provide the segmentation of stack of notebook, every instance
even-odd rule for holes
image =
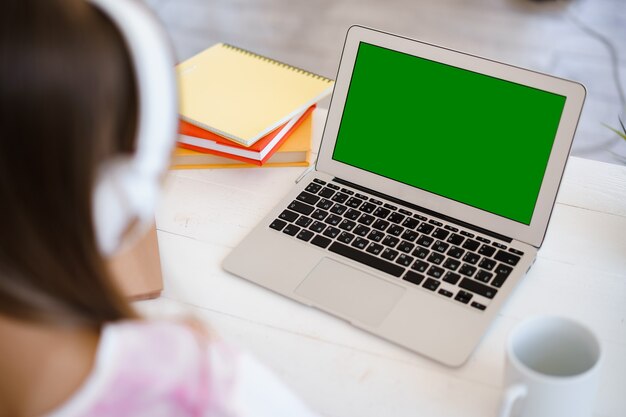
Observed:
[[[250,52],[230,45],[219,43],[177,66],[181,93],[179,139],[173,162],[175,168],[282,166],[308,166],[311,144],[312,113],[316,103],[331,93],[333,81],[320,76]]]

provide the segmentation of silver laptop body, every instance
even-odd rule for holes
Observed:
[[[581,84],[355,25],[348,32],[316,165],[224,260],[223,269],[276,292],[344,319],[357,327],[452,367],[463,365],[519,280],[530,268],[543,241],[586,93]]]

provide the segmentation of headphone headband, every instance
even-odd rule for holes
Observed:
[[[117,28],[125,41],[135,73],[139,106],[138,111],[138,126],[136,136],[136,153],[129,159],[118,159],[104,164],[94,191],[94,220],[98,242],[103,253],[109,255],[119,248],[123,235],[131,221],[136,218],[147,225],[152,222],[159,191],[159,180],[168,167],[177,132],[177,88],[174,68],[175,63],[168,38],[158,22],[146,6],[136,0],[89,0],[92,4],[105,14]]]

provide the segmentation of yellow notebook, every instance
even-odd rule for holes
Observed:
[[[206,153],[198,152],[178,147],[175,149],[172,161],[172,169],[197,169],[220,168],[248,168],[309,166],[312,136],[312,117],[308,116],[302,123],[290,136],[266,163],[261,166],[245,163],[237,160]]]
[[[334,81],[227,44],[220,43],[209,48],[177,66],[181,94],[180,101],[180,116],[184,120],[229,139],[246,146],[251,146],[255,142],[332,92]]]

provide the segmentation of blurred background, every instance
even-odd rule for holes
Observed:
[[[572,150],[572,155],[614,163],[626,164],[626,142],[608,128],[620,129],[619,115],[626,123],[624,89],[626,82],[626,0],[307,0],[145,0],[162,20],[173,41],[178,60],[182,61],[218,42],[228,43],[334,79],[336,74],[346,30],[353,24],[368,26],[492,59],[578,81],[587,87],[587,98]],[[463,130],[450,119],[450,128]]]

